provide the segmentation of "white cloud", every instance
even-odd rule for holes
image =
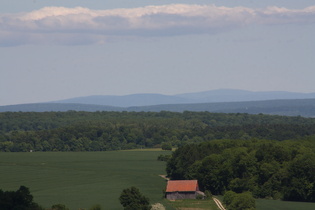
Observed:
[[[79,7],[74,8],[54,7],[46,7],[39,10],[28,13],[20,14],[4,14],[0,15],[0,45],[5,46],[24,44],[79,44],[102,43],[106,41],[107,37],[144,36],[164,36],[207,33],[217,33],[252,24],[279,24],[302,23],[315,23],[315,6],[308,7],[304,9],[297,10],[275,7],[270,7],[263,9],[257,9],[242,7],[218,7],[214,5],[195,5],[173,4],[174,5],[151,6],[129,9],[95,10]]]

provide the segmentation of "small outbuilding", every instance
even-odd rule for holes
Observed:
[[[197,195],[202,195],[204,198],[204,193],[200,191],[199,190],[198,180],[169,180],[167,184],[166,191],[166,197],[168,200],[172,200],[191,199],[196,199]]]

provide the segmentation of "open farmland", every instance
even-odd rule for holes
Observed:
[[[256,202],[256,206],[257,210],[314,210],[315,208],[315,203],[307,202],[295,202],[289,201],[273,200],[261,199],[257,199]]]
[[[71,209],[88,208],[95,204],[99,204],[105,209],[117,210],[122,208],[119,202],[118,197],[123,189],[132,186],[138,187],[143,194],[150,198],[151,203],[162,202],[162,191],[166,185],[165,180],[158,176],[160,174],[165,174],[165,162],[157,161],[158,154],[168,154],[171,152],[161,151],[114,151],[112,152],[57,152],[9,153],[0,153],[0,176],[1,184],[0,189],[7,190],[17,190],[20,185],[28,186],[36,202],[46,208],[50,207],[54,204],[59,203],[64,204]]]
[[[157,156],[161,154],[171,154],[167,151],[149,150],[135,151],[90,152],[44,152],[22,153],[0,153],[0,176],[1,184],[0,189],[7,190],[17,190],[21,184],[30,188],[31,193],[34,197],[36,202],[47,208],[51,207],[54,204],[60,203],[64,204],[72,210],[76,210],[80,208],[88,208],[96,204],[100,204],[102,209],[121,210],[122,208],[118,200],[119,195],[123,189],[132,186],[138,187],[143,194],[150,198],[151,203],[161,202],[166,206],[168,210],[184,208],[191,208],[190,204],[194,202],[199,202],[195,207],[203,209],[216,209],[212,201],[200,201],[168,202],[162,198],[162,191],[166,185],[165,180],[157,175],[165,174],[165,162],[157,161]],[[256,202],[257,209],[263,210],[276,209],[314,209],[315,203],[292,202],[288,202],[258,199]],[[206,204],[209,208],[199,205]]]

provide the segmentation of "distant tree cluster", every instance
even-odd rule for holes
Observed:
[[[178,147],[188,144],[197,144],[208,141],[218,139],[268,139],[279,140],[294,139],[315,134],[315,119],[310,118],[277,116],[240,114],[226,114],[203,112],[185,112],[181,113],[161,111],[163,112],[80,112],[71,111],[67,112],[46,112],[42,113],[28,112],[20,112],[14,113],[10,112],[0,113],[0,151],[7,152],[44,151],[102,151],[126,149],[141,148],[162,147],[166,150],[170,150],[173,147]]]
[[[33,201],[33,197],[30,192],[28,188],[24,186],[20,186],[20,188],[16,191],[4,191],[0,189],[0,209],[7,210],[44,210],[44,208],[43,208]]]
[[[119,200],[121,204],[124,208],[124,210],[150,210],[149,199],[141,193],[139,189],[135,187],[129,187],[131,188],[124,189],[121,194],[119,198]]]
[[[255,198],[267,198],[280,199],[292,201],[302,201],[315,202],[315,136],[299,141],[288,141],[254,140],[228,140],[212,141],[205,143],[183,146],[175,151],[167,164],[167,170],[168,176],[172,179],[198,179],[201,189],[210,191],[214,194],[223,194],[227,191],[232,191],[236,193],[251,192]]]
[[[0,209],[3,210],[45,210],[47,209],[34,202],[33,197],[33,196],[30,192],[29,188],[28,188],[24,186],[20,186],[20,188],[16,191],[4,191],[0,188]],[[63,204],[53,204],[49,210],[68,210],[70,209]],[[101,206],[98,204],[95,205],[88,209],[90,210],[101,210]]]

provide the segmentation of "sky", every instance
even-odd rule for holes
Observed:
[[[27,0],[2,0],[0,6],[0,105],[6,105],[45,102],[92,95],[124,95],[140,93],[156,93],[170,95],[220,89],[238,89],[254,91],[270,91],[315,92],[315,1],[311,0],[189,0],[176,0],[172,1],[160,0]]]

